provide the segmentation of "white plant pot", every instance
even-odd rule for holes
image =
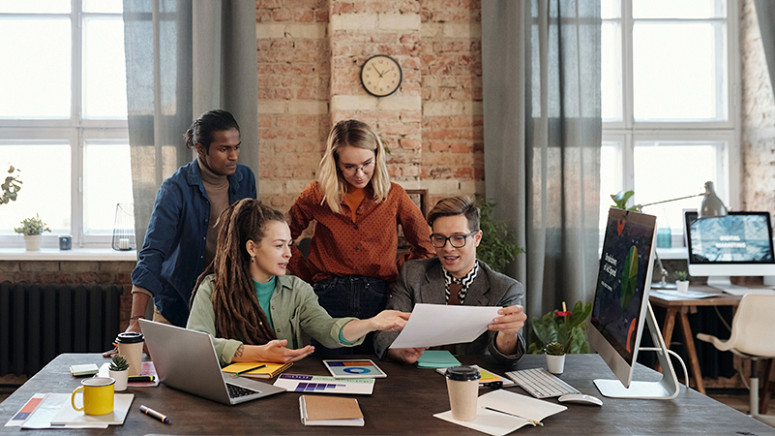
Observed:
[[[546,354],[547,369],[550,373],[557,374],[562,374],[564,370],[565,355],[554,355]]]
[[[109,376],[115,380],[114,391],[124,391],[127,389],[128,377],[128,370],[118,371],[109,370]]]
[[[27,251],[39,251],[41,245],[42,235],[24,235],[25,246]]]
[[[690,283],[687,279],[687,281],[676,281],[677,291],[682,293],[686,293],[688,292],[689,284]]]

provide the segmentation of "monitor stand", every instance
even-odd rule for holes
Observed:
[[[677,396],[680,388],[662,336],[657,324],[651,305],[647,301],[646,327],[649,331],[656,348],[657,356],[663,372],[662,377],[659,381],[650,382],[638,381],[632,381],[628,389],[617,379],[611,380],[597,379],[593,381],[603,396],[614,398],[645,399],[672,399]]]

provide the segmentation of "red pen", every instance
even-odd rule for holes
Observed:
[[[169,418],[167,416],[160,413],[152,409],[151,409],[144,405],[140,405],[140,411],[145,414],[153,417],[159,420],[163,423],[169,424],[170,422]]]

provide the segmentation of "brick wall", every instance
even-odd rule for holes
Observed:
[[[121,325],[119,329],[123,330],[128,326],[129,314],[131,307],[131,283],[130,274],[136,263],[132,261],[0,261],[0,282],[7,281],[13,282],[71,284],[118,284],[123,286],[123,292],[121,298]]]
[[[428,189],[430,205],[443,196],[483,192],[483,159],[480,5],[479,1],[409,0],[356,2],[341,0],[257,0],[258,83],[259,89],[260,197],[283,211],[288,209],[305,185],[314,180],[327,135],[334,122],[355,117],[374,126],[389,149],[388,164],[392,179],[408,189]],[[373,54],[388,54],[399,62],[403,71],[403,83],[395,94],[382,98],[370,96],[361,88],[359,74],[362,63]]]
[[[741,192],[743,209],[752,210],[765,210],[775,214],[775,102],[754,7],[754,0],[745,0],[740,2],[741,89],[742,98],[741,137],[741,153],[742,165],[741,176],[742,188]]]

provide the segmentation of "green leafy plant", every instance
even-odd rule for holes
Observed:
[[[573,306],[572,311],[566,311],[564,302],[562,311],[551,311],[545,314],[540,318],[534,317],[530,320],[533,332],[532,341],[528,348],[528,352],[533,354],[544,353],[557,355],[568,354],[578,354],[589,353],[589,345],[586,338],[586,326],[585,321],[592,312],[592,303],[583,304],[580,300]]]
[[[124,356],[118,355],[112,356],[112,361],[109,368],[110,371],[121,371],[128,370],[130,364],[126,360]]]
[[[31,218],[27,218],[21,221],[22,226],[13,228],[15,232],[28,236],[40,235],[44,232],[51,232],[50,228],[48,228],[46,223],[41,220],[37,213],[36,216]]]
[[[628,210],[633,211],[638,211],[636,206],[627,207],[627,203],[634,194],[634,190],[630,190],[626,191],[621,191],[615,194],[609,195],[614,202],[613,208]]]
[[[689,280],[689,276],[687,272],[685,271],[679,271],[677,272],[676,273],[676,279],[679,281],[687,281]]]
[[[483,233],[482,239],[477,249],[477,258],[483,261],[493,269],[498,272],[504,273],[507,265],[519,254],[526,251],[517,244],[515,232],[505,222],[497,221],[493,218],[493,211],[496,204],[480,196],[476,196],[476,203],[480,210],[480,228]]]
[[[19,170],[11,165],[8,170],[8,175],[0,186],[0,204],[6,204],[17,199],[17,193],[20,191],[22,182],[18,177]]]

